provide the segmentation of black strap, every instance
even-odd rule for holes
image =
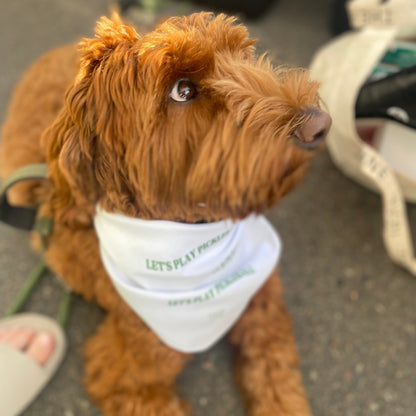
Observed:
[[[0,190],[0,221],[17,228],[28,230],[32,229],[34,225],[37,211],[37,206],[31,207],[23,207],[10,205],[7,198],[7,190],[20,181],[29,180],[46,179],[47,175],[47,168],[46,164],[39,164],[27,165],[14,172],[4,181]]]
[[[0,220],[12,226],[27,230],[33,230],[38,232],[40,236],[44,250],[46,249],[46,239],[50,235],[53,225],[53,218],[45,217],[36,218],[37,212],[37,206],[31,207],[10,206],[7,197],[7,190],[20,181],[29,180],[41,180],[47,178],[47,168],[46,164],[34,164],[22,167],[16,171],[6,179],[0,188]],[[43,258],[32,271],[26,283],[19,293],[14,302],[6,312],[6,316],[12,315],[18,312],[22,307],[40,279],[47,271],[47,266]],[[71,298],[71,294],[68,290],[61,301],[57,318],[62,327],[65,327],[69,315]]]

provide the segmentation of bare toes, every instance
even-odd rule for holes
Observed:
[[[44,365],[52,355],[55,345],[55,341],[52,335],[48,333],[44,332],[40,332],[35,336],[26,351],[26,354],[39,364]]]
[[[35,334],[33,330],[29,328],[14,328],[9,330],[5,330],[2,335],[1,342],[2,342],[16,349],[21,350],[25,349],[29,345]]]

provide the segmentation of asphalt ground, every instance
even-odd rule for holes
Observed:
[[[392,264],[385,253],[381,235],[381,204],[380,197],[342,176],[325,152],[315,159],[307,179],[291,194],[267,215],[278,230],[284,242],[281,272],[285,288],[285,298],[293,320],[295,333],[301,357],[301,369],[314,416],[416,416],[416,278]],[[76,41],[81,37],[92,35],[95,20],[108,12],[109,0],[26,0],[12,1],[0,0],[0,121],[4,119],[11,92],[26,67],[43,53],[56,46]],[[249,23],[250,32],[259,39],[259,51],[269,50],[276,63],[307,66],[315,50],[330,39],[329,22],[331,1],[327,0],[278,0],[267,14],[258,21]],[[75,297],[68,327],[69,352],[58,374],[23,416],[98,416],[100,412],[83,391],[82,344],[103,318],[102,310]],[[239,393],[233,383],[233,352],[224,340],[208,352],[197,355],[177,381],[180,393],[192,403],[196,416],[242,416],[246,414]],[[37,256],[30,251],[27,234],[0,224],[0,313],[6,309],[37,261]],[[27,303],[25,310],[41,312],[52,316],[56,314],[63,290],[52,276],[47,276]],[[416,207],[408,206],[410,222],[416,225]],[[184,11],[173,6],[171,12]],[[136,19],[138,14],[131,12],[131,19]]]

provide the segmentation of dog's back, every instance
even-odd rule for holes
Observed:
[[[5,122],[3,126],[0,151],[0,175],[3,179],[22,166],[34,163],[40,163],[45,161],[45,153],[41,146],[40,140],[43,131],[52,123],[63,104],[65,92],[70,83],[74,79],[78,66],[78,53],[75,45],[69,45],[54,50],[45,54],[27,70],[14,92]],[[9,192],[9,199],[11,203],[18,205],[32,205],[38,198],[41,181],[28,181],[27,182],[15,185]]]

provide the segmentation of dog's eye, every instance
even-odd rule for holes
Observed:
[[[174,101],[181,102],[185,102],[190,100],[194,98],[197,94],[197,88],[194,83],[193,83],[188,79],[179,79],[174,85],[169,95]]]

